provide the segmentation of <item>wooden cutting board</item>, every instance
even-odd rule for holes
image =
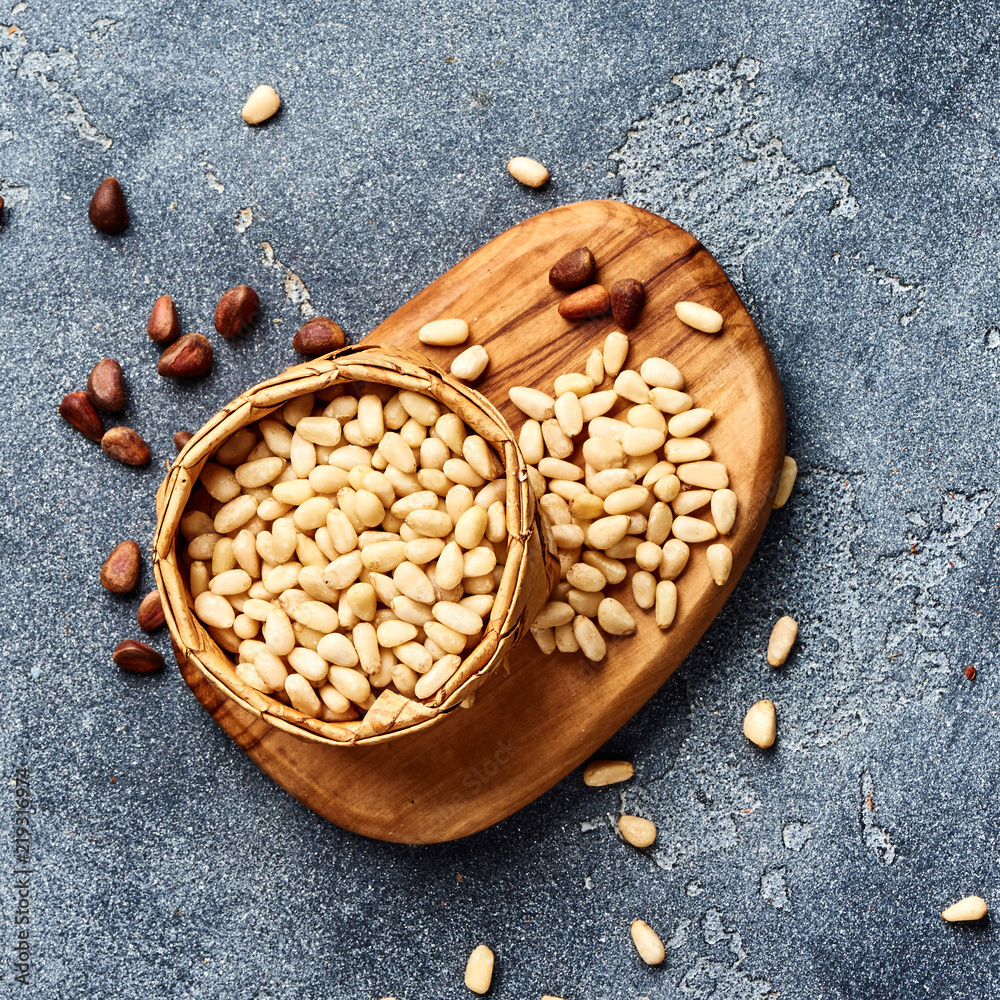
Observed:
[[[481,687],[474,708],[456,710],[439,725],[380,746],[334,748],[303,742],[254,718],[219,693],[193,666],[182,667],[183,677],[215,720],[266,773],[313,811],[344,828],[373,838],[406,843],[442,842],[469,835],[494,824],[538,797],[600,748],[662,685],[707,629],[735,587],[761,535],[770,512],[784,453],[785,413],[781,387],[771,355],[728,279],[709,253],[689,234],[654,214],[617,202],[592,201],[555,208],[514,226],[451,269],[389,317],[365,339],[364,343],[420,349],[416,331],[429,320],[453,316],[468,319],[472,342],[486,346],[492,361],[478,387],[497,404],[516,431],[524,418],[506,398],[510,385],[530,385],[551,393],[554,377],[566,371],[582,371],[588,355],[616,325],[609,316],[572,325],[556,313],[563,294],[547,283],[549,266],[570,249],[588,245],[599,264],[598,280],[607,287],[631,276],[644,282],[647,298],[626,365],[636,369],[647,356],[665,356],[683,372],[696,404],[714,409],[716,417],[704,434],[727,467],[740,504],[736,524],[728,539],[735,561],[727,585],[716,587],[705,564],[705,544],[693,545],[689,565],[679,580],[676,623],[665,633],[656,627],[651,613],[635,607],[628,582],[608,591],[631,609],[639,628],[632,637],[609,637],[607,660],[595,668],[581,654],[542,656],[530,638],[511,656],[508,673],[498,672]],[[721,335],[705,335],[677,321],[672,305],[683,299],[713,306],[726,320]],[[426,355],[446,368],[462,348],[424,348]]]

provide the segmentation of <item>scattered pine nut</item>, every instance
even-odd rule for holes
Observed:
[[[782,616],[775,624],[772,630],[767,649],[767,661],[770,665],[775,667],[783,665],[786,660],[797,637],[798,626],[796,621],[788,616]]]
[[[973,895],[962,899],[942,911],[941,915],[947,922],[959,922],[979,920],[988,912],[987,903],[981,897]]]
[[[661,964],[665,957],[665,949],[661,939],[646,922],[640,919],[635,919],[631,925],[631,936],[638,954],[647,965],[653,966]]]
[[[485,370],[489,362],[489,356],[485,348],[480,345],[474,345],[461,353],[453,360],[450,368],[451,374],[466,381],[473,381],[479,378]]]
[[[710,308],[691,302],[684,301],[676,303],[675,310],[677,316],[683,323],[700,331],[708,333],[717,333],[722,329],[723,321],[721,314]]]
[[[484,944],[480,944],[473,951],[468,959],[465,974],[465,985],[476,994],[485,994],[491,986],[495,960],[494,954],[490,948]]]
[[[626,841],[636,847],[643,848],[650,846],[656,839],[657,831],[655,825],[649,820],[635,816],[622,814],[618,822],[619,830]]]
[[[268,85],[260,85],[252,93],[246,102],[242,110],[242,117],[248,124],[260,124],[274,115],[280,107],[280,98],[276,91]]]
[[[728,581],[732,568],[733,558],[731,550],[723,542],[709,545],[706,551],[706,559],[714,581],[720,588]]]
[[[773,509],[778,509],[784,506],[790,496],[797,477],[797,462],[787,454],[784,459],[777,490],[773,504]]]
[[[603,362],[606,373],[613,378],[617,377],[623,366],[629,350],[629,339],[623,332],[615,331],[607,335],[603,348]]]
[[[634,767],[630,762],[622,760],[595,760],[587,764],[584,770],[583,779],[585,784],[592,787],[600,787],[629,780],[634,774]]]
[[[418,332],[418,338],[421,343],[434,346],[454,346],[464,343],[469,337],[469,326],[464,320],[455,318],[434,320],[421,327]]]
[[[774,704],[769,700],[764,699],[757,702],[748,710],[743,723],[743,733],[752,742],[762,748],[769,748],[774,744],[776,736],[776,714]]]
[[[549,172],[541,163],[528,157],[517,156],[508,161],[507,168],[511,176],[520,183],[528,187],[537,188],[545,184],[549,177]]]

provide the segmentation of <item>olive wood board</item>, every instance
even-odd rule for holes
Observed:
[[[220,694],[193,665],[181,666],[183,677],[210,714],[259,767],[308,808],[341,827],[373,838],[411,844],[443,842],[470,835],[502,820],[541,795],[600,748],[656,692],[702,636],[734,589],[762,534],[772,506],[785,448],[785,411],[780,383],[770,352],[723,270],[693,236],[662,218],[626,204],[594,200],[551,209],[514,226],[456,265],[392,314],[364,340],[365,344],[419,349],[444,368],[470,344],[486,345],[491,363],[477,387],[497,405],[516,432],[524,417],[506,398],[511,385],[530,385],[551,393],[555,375],[583,369],[588,356],[616,326],[610,314],[571,325],[556,310],[564,294],[548,283],[549,267],[568,250],[588,245],[598,262],[598,280],[607,287],[629,276],[644,282],[647,300],[631,339],[626,367],[637,369],[650,356],[664,356],[681,370],[696,404],[713,409],[716,418],[701,435],[712,443],[714,458],[726,463],[739,504],[735,527],[725,540],[733,552],[733,572],[722,588],[712,581],[705,559],[706,543],[692,545],[688,567],[677,581],[679,610],[671,628],[661,632],[652,613],[635,607],[629,580],[608,590],[630,609],[638,626],[632,637],[608,637],[608,656],[595,667],[581,653],[542,655],[530,637],[480,689],[474,707],[455,710],[438,725],[375,746],[330,747],[302,741],[257,719]],[[468,319],[472,335],[464,347],[420,347],[416,331],[430,320],[452,316]],[[683,299],[710,305],[724,316],[723,332],[712,336],[686,326],[674,315],[674,304]]]

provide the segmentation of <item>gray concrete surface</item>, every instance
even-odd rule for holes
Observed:
[[[857,0],[615,5],[316,2],[177,4],[6,0],[0,25],[0,350],[3,390],[0,573],[3,817],[0,827],[0,997],[461,998],[464,957],[481,940],[497,951],[496,998],[983,998],[1000,996],[1000,938],[993,914],[973,927],[944,925],[937,911],[972,891],[998,906],[998,521],[998,30],[995,4]],[[793,501],[777,514],[733,599],[686,664],[606,749],[636,761],[638,778],[624,789],[587,790],[577,774],[500,826],[457,844],[415,849],[362,840],[317,819],[264,777],[211,722],[173,670],[145,678],[120,675],[107,653],[131,629],[136,600],[111,597],[94,586],[103,553],[122,536],[150,537],[155,487],[179,420],[193,426],[251,382],[291,360],[290,336],[310,311],[336,316],[356,338],[452,263],[516,221],[555,204],[607,195],[660,211],[697,234],[728,269],[771,345],[787,392],[790,449],[802,469]],[[259,288],[265,311],[256,335],[218,348],[214,373],[192,386],[162,385],[143,326],[154,297],[171,292],[188,330],[208,330],[218,293],[240,280]],[[123,418],[150,438],[156,459],[146,470],[124,472],[57,418],[56,403],[106,354],[122,360],[131,393]],[[95,234],[84,217],[95,183],[113,172],[124,185],[133,223],[121,238]],[[777,702],[781,729],[775,753],[755,752],[738,731],[746,706],[763,695]],[[768,669],[761,654],[771,621],[784,612],[800,619],[802,641],[782,671]],[[265,129],[247,130],[237,116],[245,96],[261,80],[276,85],[286,106]],[[622,805],[658,822],[658,845],[641,853],[620,842],[612,823]],[[534,154],[551,168],[553,183],[536,193],[517,188],[502,168],[510,153]],[[668,949],[662,968],[644,968],[627,938],[636,914],[660,930]],[[30,875],[23,877],[17,835],[17,768],[30,770]],[[16,982],[19,882],[28,879],[30,984]]]

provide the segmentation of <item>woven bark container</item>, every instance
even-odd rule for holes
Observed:
[[[558,565],[540,538],[526,467],[510,428],[500,413],[483,395],[451,377],[419,354],[377,347],[349,348],[293,367],[238,396],[198,430],[176,458],[157,494],[157,522],[153,547],[154,573],[178,661],[193,664],[217,689],[264,722],[305,740],[336,746],[364,745],[394,739],[437,723],[462,704],[491,673],[499,667],[522,637],[558,579]],[[455,675],[432,697],[421,701],[384,689],[359,721],[324,723],[248,686],[236,673],[234,661],[194,613],[188,572],[176,549],[179,526],[203,466],[233,433],[278,409],[294,397],[351,382],[368,382],[424,393],[455,414],[491,445],[506,471],[508,554],[491,613],[478,645],[466,653]]]

